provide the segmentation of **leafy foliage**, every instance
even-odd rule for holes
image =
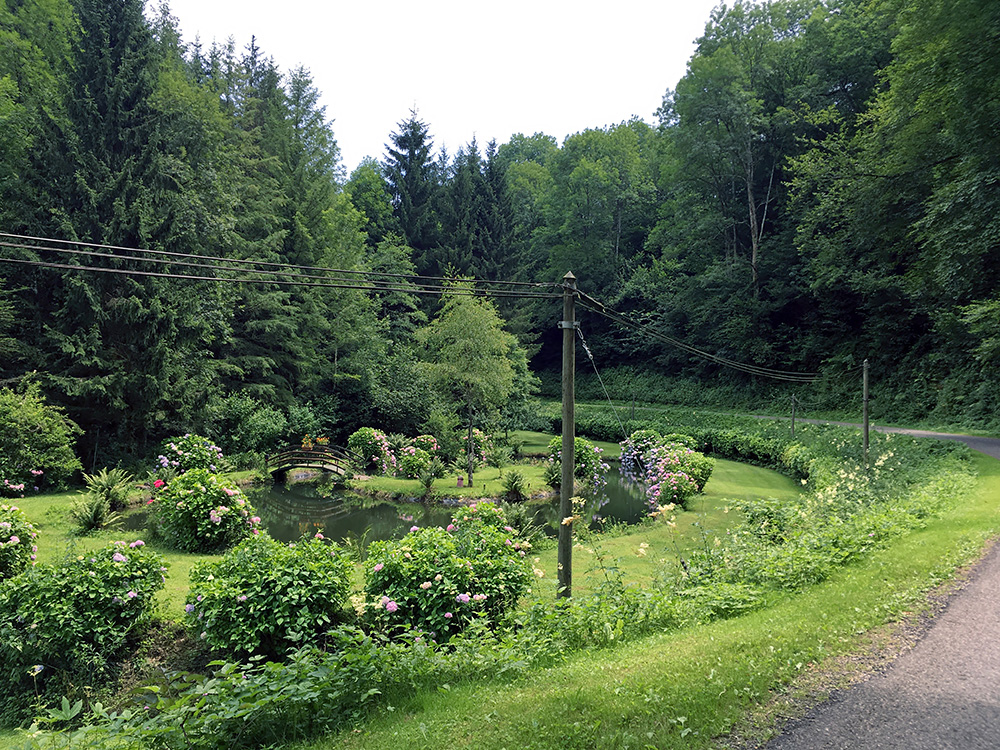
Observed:
[[[35,690],[64,691],[82,685],[93,685],[108,677],[113,668],[113,661],[150,621],[154,610],[154,595],[164,584],[165,562],[139,539],[130,543],[115,542],[87,555],[70,555],[58,565],[40,565],[19,576],[0,583],[0,651],[3,667],[0,671],[0,695],[15,711],[25,711],[26,696],[33,695]]]
[[[423,449],[410,445],[400,451],[398,461],[398,472],[403,476],[409,478],[418,478],[430,469],[431,455]]]
[[[192,469],[168,482],[155,497],[152,507],[156,532],[170,547],[187,552],[217,552],[250,536],[259,534],[260,519],[240,489],[230,482],[203,469]]]
[[[0,495],[23,495],[25,489],[45,485],[60,486],[72,477],[82,466],[74,453],[73,440],[80,430],[73,422],[67,419],[60,408],[48,405],[37,382],[28,382],[18,391],[0,387],[0,480]]]
[[[186,601],[186,619],[193,632],[214,650],[231,658],[259,655],[281,660],[288,651],[308,645],[323,645],[326,632],[345,619],[344,608],[350,583],[351,559],[339,546],[324,542],[321,535],[285,545],[262,534],[245,540],[225,554],[221,560],[200,563],[191,570],[191,588]]]
[[[0,581],[17,575],[33,564],[36,557],[37,548],[36,541],[38,533],[34,525],[30,523],[22,510],[17,506],[0,503]]]
[[[599,495],[607,481],[606,476],[609,466],[602,457],[603,450],[585,438],[575,436],[574,449],[574,475],[577,480],[582,483],[587,493],[594,496]],[[548,465],[546,469],[546,481],[552,486],[558,486],[561,481],[561,438],[553,438],[548,445]]]
[[[119,468],[109,469],[103,468],[95,474],[84,474],[83,478],[89,494],[104,501],[112,511],[120,511],[125,509],[129,502],[129,497],[135,485],[135,480],[132,475]]]

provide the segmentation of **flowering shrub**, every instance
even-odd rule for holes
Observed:
[[[650,468],[646,485],[647,501],[651,511],[656,511],[662,506],[670,504],[686,507],[687,502],[700,491],[695,480],[683,471],[671,468],[668,458],[664,464],[653,464]]]
[[[23,497],[26,492],[36,491],[45,483],[58,486],[71,478],[81,465],[73,450],[73,443],[80,430],[77,425],[65,417],[61,409],[46,404],[37,382],[33,382],[18,390],[0,388],[0,497]]]
[[[574,475],[576,480],[583,484],[585,493],[594,496],[599,495],[607,483],[606,475],[610,467],[603,458],[603,450],[584,438],[576,437],[574,443]],[[548,447],[548,465],[545,471],[545,479],[550,486],[557,487],[561,481],[561,438],[556,437],[551,440]]]
[[[207,438],[188,433],[182,436],[170,438],[162,442],[160,454],[157,459],[157,468],[181,474],[194,469],[203,469],[214,473],[220,470],[223,458],[223,454],[220,448]]]
[[[714,460],[696,451],[691,446],[696,443],[691,437],[676,434],[662,435],[653,430],[643,429],[632,433],[621,445],[621,467],[622,475],[645,484],[648,502],[652,511],[670,503],[683,506],[695,495],[702,492],[714,468]]]
[[[316,537],[285,545],[265,535],[249,538],[227,552],[221,560],[196,564],[191,573],[191,587],[185,606],[187,622],[195,634],[216,650],[235,655],[261,654],[273,658],[282,658],[289,649],[322,642],[325,633],[343,620],[343,606],[349,590],[352,561],[343,549],[326,543],[318,533]]]
[[[0,690],[0,703],[21,701],[51,683],[53,690],[68,689],[72,684],[95,685],[108,668],[108,664],[151,619],[154,609],[154,593],[164,585],[165,564],[158,555],[148,550],[140,539],[130,543],[114,542],[97,551],[67,559],[57,565],[39,565],[24,574],[0,583]]]
[[[424,450],[411,445],[402,449],[398,463],[398,473],[408,478],[418,478],[430,469],[431,455]]]
[[[24,513],[16,506],[0,503],[0,580],[17,575],[35,562],[37,550],[35,542],[37,535],[36,529],[28,520]]]
[[[531,545],[516,538],[501,509],[487,502],[459,509],[447,529],[414,527],[401,541],[378,541],[370,545],[366,562],[366,592],[369,602],[367,614],[372,623],[386,632],[397,634],[409,628],[426,631],[439,640],[461,631],[478,616],[485,616],[495,624],[514,607],[530,582],[531,566],[525,556]]]
[[[364,470],[377,474],[392,474],[396,466],[396,458],[392,451],[387,436],[381,431],[366,426],[355,431],[348,439],[348,449],[362,456],[364,463]]]
[[[413,446],[425,451],[432,456],[437,455],[440,449],[437,439],[433,435],[423,434],[414,438],[412,442]]]
[[[232,545],[249,536],[259,533],[260,519],[239,488],[233,484],[203,469],[193,469],[174,479],[161,488],[152,505],[156,532],[173,548],[189,552],[213,552]]]
[[[491,438],[476,427],[472,432],[471,449],[474,466],[485,464],[487,453],[491,445]],[[459,462],[463,467],[468,463],[468,455],[470,448],[470,444],[467,431],[461,433],[461,447],[458,458]]]

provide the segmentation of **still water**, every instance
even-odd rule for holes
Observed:
[[[401,538],[414,526],[448,526],[454,509],[435,503],[377,501],[335,488],[326,480],[315,481],[296,481],[259,488],[248,491],[249,498],[261,517],[264,526],[272,537],[287,542],[321,531],[328,538],[339,541],[352,537],[370,541]],[[643,490],[620,477],[616,465],[609,472],[604,499],[589,503],[584,515],[592,524],[599,518],[630,523],[638,522],[648,511]],[[558,497],[537,505],[536,519],[545,525],[550,533],[555,534],[558,527]]]

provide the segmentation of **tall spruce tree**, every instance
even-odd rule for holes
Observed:
[[[391,145],[386,146],[387,154],[383,167],[395,215],[406,243],[417,251],[417,268],[420,273],[434,272],[438,270],[433,251],[438,242],[438,219],[434,210],[437,185],[436,170],[432,155],[433,140],[430,135],[428,125],[419,119],[416,110],[411,110],[409,119],[398,123],[398,130],[390,135]]]

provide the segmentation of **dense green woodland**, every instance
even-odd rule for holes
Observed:
[[[676,90],[666,92],[653,124],[637,119],[568,136],[516,135],[504,144],[470,142],[453,155],[434,148],[433,126],[412,111],[387,134],[386,154],[344,174],[333,127],[307,69],[282,70],[260,38],[247,46],[184,44],[167,7],[145,9],[142,0],[5,0],[0,6],[0,232],[244,260],[390,273],[554,283],[572,269],[582,290],[628,316],[715,355],[764,367],[824,375],[802,398],[832,408],[857,399],[858,365],[871,360],[878,416],[895,419],[931,418],[995,426],[1000,348],[1000,55],[1000,4],[987,0],[797,0],[718,5]],[[400,432],[457,423],[467,415],[515,421],[534,387],[525,354],[539,373],[558,367],[557,301],[455,297],[449,306],[404,284],[392,292],[198,281],[63,270],[0,261],[0,381],[17,389],[28,372],[82,429],[83,463],[143,458],[162,436],[195,429],[255,448],[306,432],[341,438],[365,423]],[[641,363],[657,376],[763,394],[770,386],[584,312],[582,328],[601,368]],[[134,270],[137,263],[3,246],[2,258]],[[500,388],[454,366],[484,348],[504,362]],[[492,345],[463,347],[450,334],[460,316],[486,316]]]

